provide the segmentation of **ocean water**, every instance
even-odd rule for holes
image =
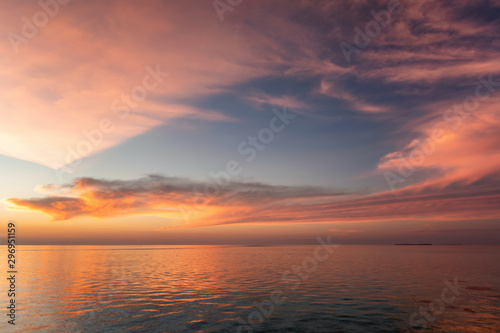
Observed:
[[[0,324],[0,332],[318,332],[500,332],[500,246],[354,246],[320,247],[314,246],[20,246],[18,256],[16,326],[7,324],[7,280],[0,284],[3,311]],[[1,256],[6,259],[7,252],[2,247]],[[2,275],[7,270],[3,262]]]

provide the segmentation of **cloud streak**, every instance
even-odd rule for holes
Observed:
[[[172,75],[158,87],[122,122],[93,150],[92,154],[116,146],[157,126],[168,124],[179,118],[201,118],[211,121],[227,121],[220,111],[179,103],[179,99],[193,100],[229,91],[239,95],[245,94],[231,87],[262,78],[283,78],[293,80],[314,80],[316,84],[303,94],[315,99],[318,94],[343,101],[350,110],[378,117],[382,113],[403,121],[401,108],[388,96],[382,101],[373,101],[373,94],[351,82],[371,83],[390,91],[398,83],[398,93],[407,96],[419,95],[422,85],[433,88],[436,94],[444,90],[443,85],[500,71],[496,24],[487,24],[468,12],[482,13],[493,12],[498,8],[498,2],[481,2],[477,4],[462,0],[451,6],[444,1],[401,2],[405,7],[369,46],[361,52],[354,63],[347,66],[339,48],[333,48],[343,41],[350,41],[355,33],[353,29],[374,19],[370,13],[387,9],[387,1],[365,2],[298,1],[291,4],[286,1],[247,3],[221,24],[210,5],[200,1],[166,2],[152,0],[145,6],[119,1],[81,3],[72,2],[60,8],[60,12],[29,43],[21,45],[19,54],[12,52],[8,38],[0,41],[5,66],[0,78],[0,108],[3,121],[0,125],[0,150],[3,154],[53,167],[67,163],[68,145],[74,147],[84,138],[82,131],[97,128],[101,119],[113,117],[112,102],[142,82],[146,67],[158,64]],[[1,15],[1,31],[18,31],[22,25],[21,18],[40,10],[39,5],[11,2]],[[271,94],[266,91],[258,95],[241,97],[258,104],[267,103],[312,110],[308,103],[284,93]],[[419,106],[423,111],[414,118],[429,117],[428,101],[418,100]]]
[[[169,218],[172,224],[165,227],[197,227],[230,224],[255,223],[317,223],[385,221],[424,220],[435,221],[470,220],[500,218],[500,191],[497,187],[500,183],[500,175],[488,177],[467,185],[453,184],[443,188],[428,187],[365,195],[314,187],[280,186],[257,183],[233,182],[213,196],[200,194],[199,190],[208,184],[184,179],[152,175],[137,180],[113,181],[88,178],[77,179],[73,183],[62,186],[49,185],[38,189],[50,195],[43,198],[24,199],[14,198],[6,200],[14,208],[35,211],[39,211],[52,216],[54,220],[66,220],[82,216],[90,216],[101,218],[124,215],[151,215]],[[187,225],[182,219],[187,213],[192,217]]]

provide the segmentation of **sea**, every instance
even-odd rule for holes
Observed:
[[[18,246],[16,257],[15,290],[15,326],[10,323],[10,284],[5,245],[1,250],[0,297],[1,303],[0,332],[52,332],[56,333],[83,332],[315,332],[500,332],[500,246],[438,245],[427,246],[365,245],[318,245],[272,246],[213,246],[209,245],[191,246],[113,246]]]

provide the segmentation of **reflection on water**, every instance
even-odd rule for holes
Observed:
[[[500,247],[490,246],[339,246],[328,259],[318,263],[317,268],[303,280],[282,280],[282,275],[301,266],[304,259],[313,255],[315,246],[240,247],[230,246],[22,246],[19,252],[18,315],[15,330],[2,318],[0,332],[192,332],[264,332],[411,332],[424,330],[410,327],[410,314],[432,307],[435,299],[439,299],[445,285],[443,281],[458,278],[461,293],[441,313],[427,312],[436,319],[428,322],[426,332],[500,332]],[[270,316],[261,324],[243,326],[250,320],[258,321],[258,304],[268,304],[274,290],[282,291],[282,303],[275,305]],[[5,294],[7,283],[2,283],[2,298]],[[271,309],[263,305],[263,312]]]

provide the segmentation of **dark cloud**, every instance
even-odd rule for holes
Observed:
[[[71,185],[63,187],[68,190],[66,196],[55,196],[33,199],[9,199],[8,201],[17,206],[46,213],[59,220],[63,220],[84,215],[100,217],[108,217],[126,214],[147,214],[164,216],[179,220],[182,213],[190,216],[190,227],[242,223],[316,223],[406,220],[428,220],[432,221],[469,220],[500,218],[500,180],[487,183],[486,180],[460,186],[451,184],[443,188],[427,187],[389,191],[371,195],[353,194],[314,187],[278,186],[259,183],[232,182],[224,187],[216,186],[212,183],[197,182],[186,179],[166,177],[154,175],[135,180],[107,180],[88,178],[77,179]],[[210,187],[218,190],[207,195],[201,192]],[[48,186],[49,193],[54,190],[54,186]]]
[[[345,194],[316,187],[304,186],[277,186],[253,182],[240,182],[232,181],[228,183],[220,179],[209,182],[198,182],[183,178],[165,177],[158,175],[150,175],[146,177],[134,180],[109,180],[90,178],[80,178],[59,187],[51,184],[40,188],[51,196],[44,198],[20,199],[16,198],[6,199],[16,206],[44,212],[57,220],[64,220],[83,215],[102,217],[130,214],[157,214],[178,212],[182,210],[199,209],[208,206],[223,206],[227,207],[244,205],[248,206],[259,205],[297,199],[310,200],[336,197]]]

